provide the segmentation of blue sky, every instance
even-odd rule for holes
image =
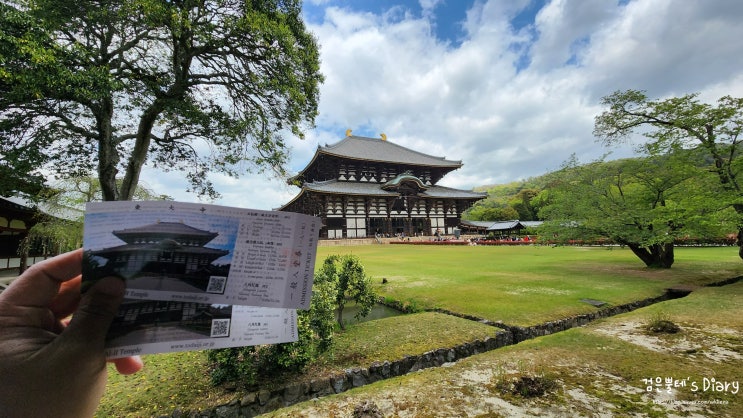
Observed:
[[[389,0],[313,1],[305,1],[304,9],[306,22],[313,24],[323,24],[327,7],[335,7],[345,9],[354,12],[364,12],[379,15],[388,15],[391,20],[403,21],[409,18],[421,19],[430,16],[431,26],[431,32],[438,40],[456,45],[462,42],[465,36],[463,25],[466,19],[466,12],[476,2],[472,0],[457,0],[420,2],[416,0],[401,1],[397,0]],[[534,19],[533,7],[532,12],[525,20]]]
[[[702,100],[712,102],[725,95],[743,97],[743,2],[736,0],[689,1],[685,0],[404,0],[304,0],[306,27],[315,34],[321,49],[321,70],[327,79],[322,86],[317,127],[307,131],[305,140],[287,136],[291,151],[289,169],[293,175],[310,161],[317,146],[340,141],[348,128],[356,135],[376,137],[385,132],[389,141],[430,154],[463,161],[464,166],[444,177],[440,184],[462,189],[521,180],[557,169],[573,154],[586,163],[611,151],[610,159],[633,155],[631,145],[607,150],[592,138],[594,117],[601,112],[600,98],[617,90],[640,89],[655,99],[698,92]],[[218,175],[211,177],[223,197],[214,203],[269,210],[291,200],[300,190],[265,174],[244,174],[239,180]],[[196,201],[198,197],[187,193],[182,173],[144,172],[142,181],[156,191],[184,201]]]

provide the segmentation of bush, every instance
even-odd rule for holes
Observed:
[[[315,276],[316,281],[333,283],[335,287],[335,307],[337,311],[338,323],[340,327],[344,329],[343,312],[346,302],[350,300],[355,301],[359,309],[354,318],[359,319],[370,313],[377,300],[377,296],[373,289],[371,279],[365,272],[364,268],[357,256],[351,255],[340,256],[336,255],[329,255]]]
[[[210,374],[212,385],[218,385],[230,381],[242,381],[247,384],[251,384],[255,382],[257,377],[257,373],[255,361],[256,350],[253,346],[211,350],[207,351],[207,358],[212,368]]]
[[[669,334],[673,334],[678,333],[681,329],[678,325],[671,321],[670,317],[667,314],[659,313],[651,318],[645,327],[647,331],[658,334],[662,333]]]
[[[259,378],[273,375],[277,372],[300,370],[332,345],[332,340],[335,323],[335,299],[337,293],[335,283],[316,276],[309,310],[297,310],[297,321],[298,341],[289,343],[210,350],[207,355],[211,368],[210,374],[212,383],[216,385],[231,381],[238,381],[245,385],[255,384]]]

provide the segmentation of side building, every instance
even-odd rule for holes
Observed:
[[[380,138],[352,136],[349,131],[344,139],[332,145],[319,146],[309,164],[295,176],[289,179],[289,183],[301,187],[299,194],[278,210],[302,213],[322,218],[323,226],[320,232],[321,238],[359,238],[375,236],[416,235],[452,234],[460,222],[462,213],[477,201],[486,198],[487,194],[445,187],[436,185],[446,174],[461,167],[463,162],[449,160],[415,151],[387,141],[385,134]]]

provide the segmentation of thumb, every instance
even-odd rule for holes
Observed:
[[[87,347],[93,352],[99,352],[103,349],[106,334],[112,321],[116,315],[123,298],[125,290],[125,284],[123,280],[116,277],[105,277],[92,286],[82,297],[79,305],[62,337],[68,339],[67,343],[81,344]]]

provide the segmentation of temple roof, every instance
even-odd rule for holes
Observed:
[[[113,231],[114,235],[146,234],[150,235],[165,234],[172,236],[182,236],[180,235],[207,237],[212,237],[217,235],[216,233],[203,230],[187,225],[181,222],[161,222],[159,221],[152,224],[126,229]]]
[[[542,225],[543,221],[521,221],[517,220],[497,221],[481,221],[461,220],[462,225],[476,229],[491,231],[504,231],[534,227]]]
[[[403,183],[413,183],[418,192],[428,189],[428,186],[425,185],[422,180],[414,176],[408,170],[407,172],[400,174],[393,179],[385,183],[381,187],[382,189],[390,191],[397,191]]]
[[[462,162],[458,161],[448,160],[443,157],[436,157],[409,149],[380,138],[372,138],[356,136],[347,136],[342,140],[332,145],[318,146],[317,153],[337,156],[345,158],[368,161],[387,162],[411,165],[438,167],[458,168],[462,166]]]
[[[312,192],[324,194],[351,195],[377,197],[390,197],[394,198],[399,196],[398,191],[389,191],[382,189],[380,184],[376,183],[351,182],[334,180],[329,180],[322,182],[305,183],[302,187],[302,190],[293,200],[279,208],[279,211],[290,205],[306,192]],[[434,185],[429,187],[424,191],[415,195],[420,198],[463,199],[474,199],[478,200],[487,197],[487,193],[474,192]]]
[[[103,256],[122,253],[126,254],[134,252],[144,253],[147,252],[163,252],[163,246],[159,243],[154,243],[152,244],[126,244],[94,251],[90,252],[94,255]],[[186,246],[178,245],[166,249],[170,252],[197,255],[204,255],[211,256],[211,258],[217,258],[229,254],[229,251],[221,249],[217,249],[208,247],[194,246]]]
[[[322,182],[306,183],[302,189],[317,192],[324,193],[337,194],[360,195],[390,197],[395,197],[400,194],[395,191],[387,191],[382,189],[380,184],[376,183],[369,183],[349,182],[333,180]],[[430,186],[427,190],[418,194],[418,197],[425,198],[474,198],[479,199],[487,196],[487,194],[456,189],[440,186]]]
[[[180,222],[161,222],[159,221],[155,223],[132,228],[112,231],[115,236],[128,243],[135,241],[144,237],[148,239],[155,238],[163,239],[168,238],[172,239],[177,237],[181,240],[189,240],[198,242],[200,245],[204,245],[219,235],[218,233],[199,229]]]

